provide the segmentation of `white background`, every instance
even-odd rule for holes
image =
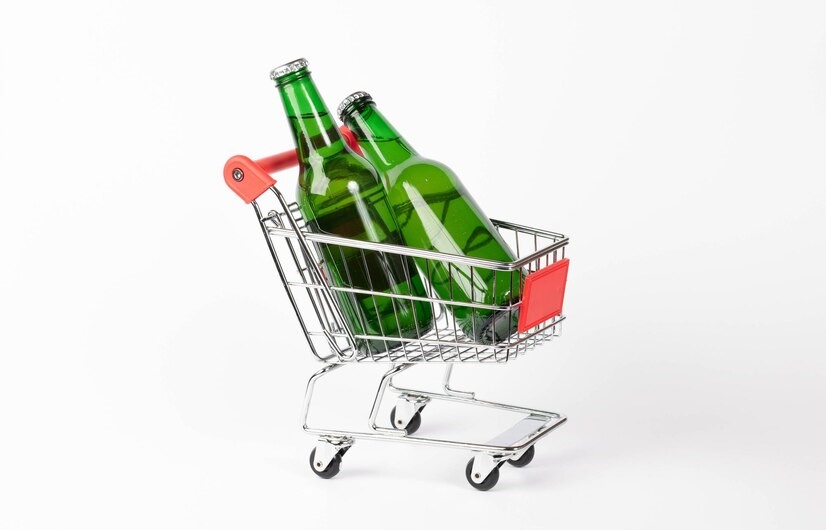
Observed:
[[[826,221],[826,5],[821,2],[418,2],[277,2],[175,5],[165,2],[4,2],[0,8],[0,225],[0,528],[443,528],[822,528],[826,465],[823,231]],[[489,398],[565,412],[570,422],[539,444],[535,461],[525,469],[503,468],[498,487],[486,494],[473,491],[462,476],[469,453],[357,441],[335,480],[321,482],[307,467],[312,440],[298,426],[304,381],[315,369],[250,210],[222,184],[223,161],[237,152],[259,158],[290,147],[291,139],[268,69],[306,55],[330,107],[355,89],[371,90],[381,109],[422,153],[452,165],[490,215],[571,234],[571,268],[562,338],[510,364],[457,368],[456,384]],[[346,367],[323,393],[329,417],[362,428],[381,366]],[[502,421],[431,404],[420,433],[496,434]],[[279,185],[292,193],[295,174],[283,173]],[[433,366],[420,377],[438,378]]]

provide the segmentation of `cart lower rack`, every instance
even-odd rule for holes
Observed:
[[[466,479],[479,490],[491,489],[498,480],[499,468],[506,462],[521,468],[533,459],[535,442],[567,420],[560,414],[477,399],[474,393],[451,389],[450,380],[454,364],[467,362],[504,363],[558,336],[568,267],[566,255],[567,236],[492,219],[493,224],[517,255],[516,261],[505,263],[310,232],[295,203],[288,203],[269,174],[298,164],[294,151],[255,161],[243,156],[231,157],[224,169],[225,182],[246,202],[251,204],[312,354],[326,365],[309,378],[303,406],[303,429],[319,438],[310,456],[310,466],[319,477],[330,478],[338,474],[343,456],[357,439],[379,440],[464,449],[475,452],[466,469]],[[380,381],[370,411],[367,429],[358,431],[333,430],[309,425],[307,419],[318,379],[350,364],[385,361],[391,365]],[[434,263],[448,264],[449,277],[438,279],[452,285],[459,282],[470,288],[471,300],[438,298],[429,287],[424,296],[369,289],[350,280],[349,270],[334,286],[325,276],[322,257],[332,252],[348,253],[348,259],[379,260],[414,258],[426,285],[432,286]],[[525,416],[504,432],[482,443],[413,436],[422,423],[422,411],[430,402],[440,400],[497,409]],[[429,307],[434,315],[433,324],[410,337],[353,325],[353,313],[343,317],[359,296],[388,299],[397,322],[402,308]],[[417,364],[444,363],[445,371],[440,392],[395,386],[393,378]],[[521,286],[522,297],[506,305],[493,305],[473,289],[476,278],[504,275]],[[498,340],[475,333],[466,334],[459,328],[453,309],[491,314],[493,325],[506,326],[506,339]],[[379,421],[379,412],[388,390],[397,396],[389,421]],[[342,132],[352,147],[359,149],[350,133],[343,127]],[[415,271],[404,270],[408,280]]]

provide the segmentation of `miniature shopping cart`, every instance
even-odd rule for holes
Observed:
[[[296,203],[287,202],[269,174],[298,164],[296,152],[291,151],[256,161],[237,155],[228,161],[223,172],[227,185],[253,207],[279,274],[311,351],[325,366],[310,377],[303,405],[303,429],[319,439],[310,456],[310,466],[319,477],[330,478],[338,474],[342,458],[357,438],[466,449],[475,452],[466,467],[466,479],[479,490],[491,489],[498,481],[499,468],[506,462],[521,468],[534,458],[534,443],[567,420],[560,414],[477,399],[474,393],[456,390],[449,385],[455,363],[505,363],[558,336],[568,267],[565,255],[568,238],[560,234],[495,220],[491,221],[516,254],[516,261],[508,263],[352,239],[309,231]],[[414,258],[427,284],[432,263],[448,264],[449,282],[469,281],[472,287],[474,275],[508,274],[522,283],[522,298],[504,306],[486,304],[471,296],[470,302],[440,298],[428,289],[425,296],[371,290],[347,281],[349,274],[334,285],[326,276],[322,257],[334,251],[360,255],[362,260],[398,256]],[[320,378],[349,364],[384,362],[392,365],[381,379],[370,411],[367,430],[348,431],[309,426],[307,420],[315,386]],[[423,408],[434,399],[498,409],[524,415],[513,427],[483,443],[414,436],[421,424]],[[393,298],[393,310],[406,301],[430,304],[434,317],[433,329],[414,338],[395,337],[354,328],[344,316],[341,300],[359,295]],[[494,318],[510,319],[518,313],[518,325],[506,339],[489,344],[465,335],[457,325],[451,310],[459,306],[495,314]],[[394,377],[416,364],[445,363],[441,392],[402,388],[393,384]],[[379,411],[388,390],[398,395],[388,421],[379,421]],[[350,131],[341,129],[352,148],[359,149]],[[365,341],[386,345],[382,348],[364,348]]]

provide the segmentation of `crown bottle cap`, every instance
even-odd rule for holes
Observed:
[[[279,79],[285,76],[308,68],[308,61],[304,58],[300,58],[274,68],[270,73],[270,78],[277,83]]]
[[[339,118],[343,121],[346,114],[354,107],[356,103],[364,101],[365,102],[372,102],[373,100],[371,95],[364,91],[356,91],[343,100],[338,107],[338,112]]]

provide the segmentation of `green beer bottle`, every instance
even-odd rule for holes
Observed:
[[[514,254],[450,168],[438,162],[422,158],[376,108],[371,96],[364,92],[356,92],[344,100],[338,110],[342,121],[354,132],[365,155],[379,171],[404,239],[407,246],[459,255],[509,262],[515,260]],[[520,272],[495,272],[488,269],[416,259],[439,298],[459,302],[473,302],[487,305],[506,306],[519,302],[523,277]],[[457,324],[467,336],[484,343],[497,343],[517,331],[518,309],[496,310],[474,308],[458,305],[449,305]]]
[[[297,203],[310,231],[331,234],[364,241],[399,244],[403,241],[375,168],[366,160],[352,151],[343,139],[312,79],[306,59],[299,59],[274,69],[270,74],[279,91],[297,147],[300,168],[297,191]],[[385,296],[340,292],[336,295],[344,317],[355,334],[385,336],[386,340],[357,339],[357,348],[363,352],[382,352],[400,345],[402,341],[391,338],[417,338],[432,328],[433,316],[430,304]],[[319,244],[328,281],[330,285],[402,295],[425,296],[425,290],[414,263],[408,258],[394,254]]]

